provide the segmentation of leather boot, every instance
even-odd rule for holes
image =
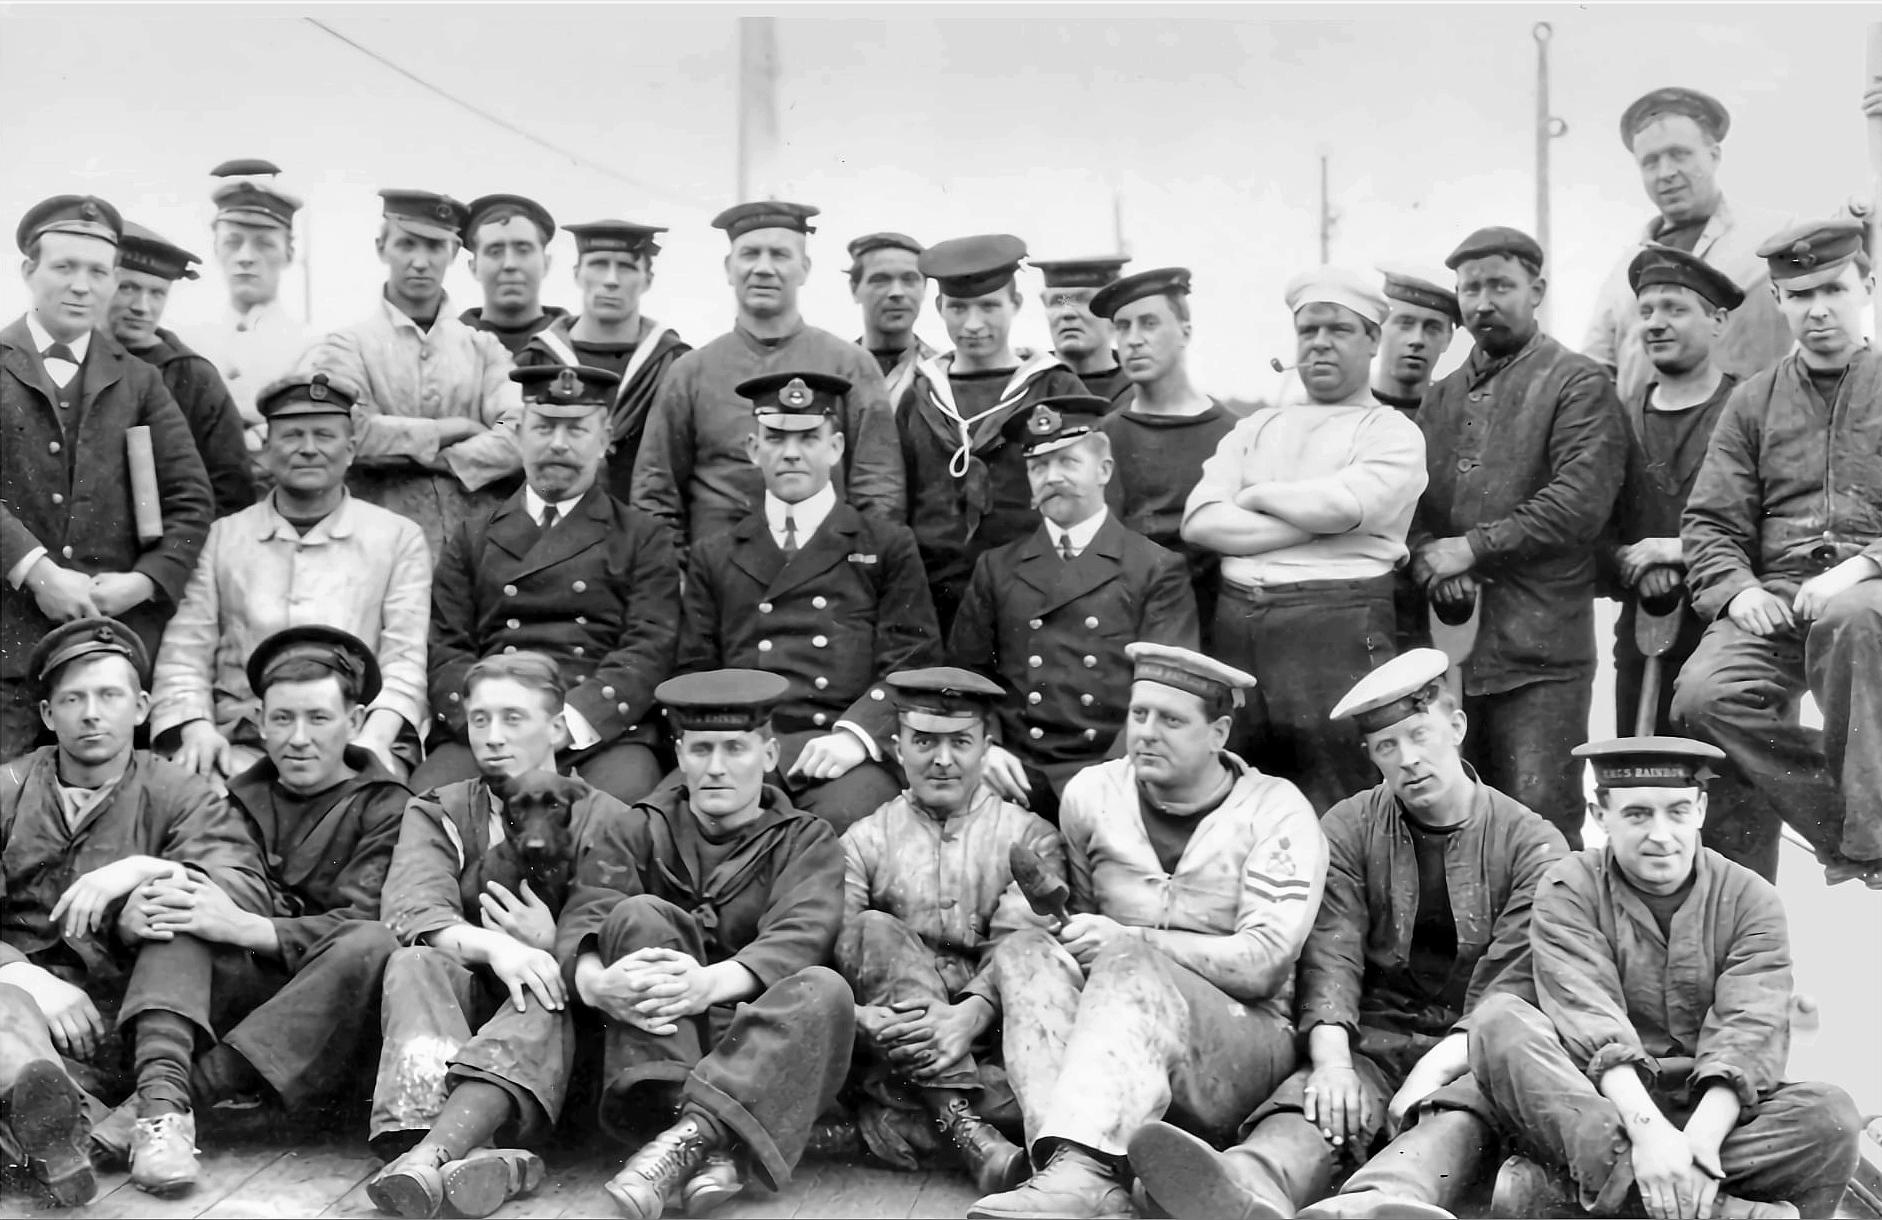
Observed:
[[[1076,1220],[1134,1220],[1135,1210],[1119,1172],[1086,1149],[1062,1142],[1053,1152],[1045,1167],[1016,1189],[983,1197],[968,1208],[967,1217],[983,1220],[1029,1220],[1034,1217],[1072,1218]]]
[[[114,1109],[92,1129],[90,1154],[94,1164],[99,1170],[110,1171],[129,1168],[132,1137],[137,1122],[136,1099],[134,1095]]]
[[[708,1153],[701,1167],[681,1188],[681,1204],[686,1215],[693,1217],[705,1216],[739,1196],[744,1191],[744,1181],[735,1157],[730,1151],[719,1150]]]
[[[604,1189],[627,1220],[659,1220],[668,1197],[697,1172],[711,1152],[716,1150],[714,1137],[696,1118],[687,1116],[641,1147],[619,1172],[605,1184]]]
[[[461,1159],[448,1162],[440,1171],[445,1199],[460,1216],[480,1218],[489,1216],[509,1200],[531,1193],[540,1186],[545,1176],[545,1167],[540,1157],[526,1149],[476,1149]]]
[[[155,1116],[137,1119],[132,1135],[131,1154],[131,1180],[134,1186],[149,1193],[164,1195],[181,1193],[194,1187],[198,1172],[195,1120],[192,1114],[172,1111]]]
[[[1286,1189],[1244,1145],[1219,1153],[1203,1139],[1161,1120],[1138,1129],[1128,1144],[1131,1164],[1151,1199],[1180,1220],[1284,1220],[1294,1215],[1295,1206]],[[1250,1140],[1262,1129],[1258,1125]]]
[[[1478,1175],[1491,1136],[1487,1124],[1473,1114],[1459,1110],[1429,1110],[1351,1176],[1340,1192],[1298,1212],[1304,1220],[1450,1220],[1454,1208]]]
[[[439,1214],[445,1197],[441,1170],[452,1160],[447,1150],[435,1144],[421,1142],[388,1164],[367,1183],[367,1194],[374,1206],[381,1212],[414,1220],[426,1220]]]
[[[922,1096],[939,1129],[958,1152],[964,1166],[983,1195],[1011,1190],[1028,1176],[1029,1166],[1024,1151],[1010,1141],[975,1111],[965,1095],[958,1090],[923,1089]]]
[[[821,1119],[813,1125],[807,1137],[803,1157],[807,1159],[825,1160],[858,1161],[868,1158],[869,1151],[856,1121],[846,1115],[839,1118]]]
[[[89,1153],[90,1124],[83,1096],[59,1062],[45,1058],[27,1063],[20,1071],[10,1091],[8,1112],[15,1157],[47,1191],[57,1207],[75,1207],[90,1201],[97,1187]]]

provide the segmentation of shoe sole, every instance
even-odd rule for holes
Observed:
[[[430,1220],[441,1211],[442,1199],[434,1202],[421,1181],[411,1175],[401,1173],[385,1177],[377,1178],[367,1184],[367,1194],[376,1209],[383,1213],[403,1217],[409,1220]]]
[[[690,1191],[682,1190],[681,1199],[683,1213],[689,1217],[700,1217],[708,1215],[730,1203],[744,1193],[743,1181],[736,1184],[713,1183]]]
[[[1303,1209],[1298,1214],[1298,1220],[1455,1220],[1454,1214],[1436,1205],[1410,1200],[1384,1199],[1360,1210],[1340,1210],[1332,1199]],[[1504,1215],[1493,1208],[1489,1215]]]
[[[1267,1205],[1232,1181],[1221,1166],[1218,1153],[1209,1143],[1169,1124],[1157,1121],[1138,1130],[1128,1143],[1129,1160],[1151,1199],[1174,1216],[1236,1220],[1291,1220],[1291,1214]]]
[[[191,1176],[154,1180],[141,1180],[136,1177],[133,1168],[132,1185],[145,1193],[160,1197],[173,1197],[182,1195],[192,1190],[196,1183],[196,1177],[192,1172]]]
[[[96,1191],[96,1180],[90,1156],[84,1099],[63,1069],[51,1060],[35,1060],[21,1070],[11,1091],[9,1124],[23,1160],[34,1178],[44,1186],[58,1207],[75,1207],[90,1201]]]
[[[637,1200],[611,1180],[604,1184],[604,1190],[615,1205],[620,1214],[628,1220],[658,1220],[665,1208],[662,1202],[656,1202],[651,1211],[644,1209]]]
[[[540,1157],[523,1150],[504,1149],[476,1154],[446,1165],[441,1172],[445,1200],[461,1216],[480,1219],[489,1216],[509,1200],[531,1193],[541,1185],[546,1170]]]

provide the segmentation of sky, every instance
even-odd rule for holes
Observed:
[[[1625,104],[1652,87],[1682,83],[1716,94],[1735,116],[1721,177],[1728,196],[1818,216],[1869,188],[1860,111],[1865,6],[1084,5],[515,6],[511,5],[4,6],[0,19],[0,211],[12,217],[51,193],[94,192],[185,248],[208,251],[208,168],[230,156],[268,157],[307,200],[299,235],[302,263],[283,295],[322,328],[366,313],[383,275],[372,248],[380,187],[529,194],[567,223],[613,216],[671,226],[644,309],[697,343],[730,326],[722,237],[706,221],[736,198],[738,19],[775,17],[780,141],[761,192],[822,207],[803,308],[809,321],[852,337],[860,329],[844,276],[848,238],[888,227],[931,241],[972,232],[1015,232],[1041,259],[1111,251],[1116,216],[1134,269],[1183,264],[1195,272],[1193,369],[1205,390],[1247,398],[1273,389],[1267,358],[1292,352],[1283,285],[1319,261],[1319,157],[1328,157],[1333,262],[1364,268],[1386,260],[1434,268],[1468,231],[1489,223],[1535,229],[1536,23],[1550,23],[1551,111],[1567,128],[1551,145],[1550,330],[1578,347],[1598,284],[1652,215],[1616,127]],[[168,320],[182,333],[220,309],[221,281],[209,270],[174,293]],[[525,134],[472,114],[313,24],[315,20]],[[567,235],[556,241],[546,300],[576,305]],[[1018,341],[1045,345],[1036,274],[1028,273]],[[24,308],[18,277],[0,279],[0,314]],[[457,305],[477,303],[462,260],[449,281]],[[944,340],[930,304],[919,327],[932,342]]]

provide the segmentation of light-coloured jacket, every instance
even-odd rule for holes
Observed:
[[[244,430],[251,434],[250,450],[256,449],[263,422],[256,405],[257,394],[275,380],[294,371],[300,358],[318,337],[277,299],[242,312],[229,305],[216,320],[185,331],[183,337],[194,350],[214,364],[237,407]]]
[[[272,497],[215,522],[177,611],[166,628],[153,672],[152,736],[197,719],[210,719],[224,735],[245,718],[258,723],[259,705],[244,670],[255,647],[270,634],[290,626],[321,624],[347,630],[376,651],[384,688],[370,706],[394,711],[417,729],[425,726],[426,661],[432,564],[422,533],[412,521],[348,495],[334,512],[302,536],[276,511]]]
[[[1232,754],[1223,755],[1238,776],[1226,800],[1199,821],[1172,874],[1164,872],[1143,823],[1134,768],[1126,758],[1087,767],[1069,781],[1061,798],[1060,829],[1065,841],[1072,911],[1099,913],[1126,925],[1240,938],[1266,973],[1283,967],[1287,982],[1273,994],[1250,1001],[1284,1019],[1292,1019],[1293,967],[1314,924],[1323,894],[1328,862],[1327,842],[1310,803],[1291,782],[1259,772]]]
[[[1772,365],[1790,350],[1793,340],[1771,294],[1767,264],[1755,254],[1760,244],[1795,221],[1791,214],[1755,207],[1736,208],[1723,199],[1691,252],[1730,277],[1746,295],[1746,301],[1732,313],[1712,352],[1713,363],[1742,379]],[[1614,371],[1619,399],[1630,402],[1654,375],[1645,353],[1635,295],[1628,282],[1628,267],[1642,244],[1652,242],[1661,222],[1657,218],[1644,226],[1635,245],[1626,250],[1603,284],[1581,352]]]
[[[361,394],[354,412],[358,446],[348,485],[357,495],[418,522],[436,556],[448,526],[474,512],[491,510],[514,489],[507,483],[523,469],[516,434],[521,408],[520,388],[508,376],[514,364],[497,338],[468,326],[455,317],[447,299],[429,331],[425,331],[382,296],[372,314],[353,326],[330,333],[302,358],[302,371],[323,370],[343,378]],[[440,421],[453,418],[475,420],[487,428],[482,434],[445,446]],[[476,495],[497,483],[502,490]]]

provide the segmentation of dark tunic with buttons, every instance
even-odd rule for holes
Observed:
[[[599,482],[546,534],[530,516],[521,489],[489,515],[459,524],[449,537],[434,576],[428,667],[430,701],[438,729],[462,742],[466,732],[461,693],[465,676],[476,661],[493,653],[535,649],[556,660],[568,689],[567,704],[582,715],[605,743],[654,741],[653,688],[672,673],[680,613],[679,573],[669,533],[656,520],[612,498]]]
[[[941,647],[925,577],[912,535],[901,525],[868,517],[840,501],[788,562],[772,536],[762,508],[746,516],[732,529],[697,541],[690,556],[677,668],[682,673],[729,667],[764,669],[788,678],[791,689],[772,716],[784,748],[778,770],[787,773],[806,740],[833,730],[840,720],[854,723],[874,740],[886,757],[896,730],[896,716],[880,682],[889,672],[938,664]]]
[[[212,490],[215,518],[223,517],[255,502],[255,487],[240,414],[230,394],[212,363],[185,345],[172,331],[159,328],[156,332],[157,342],[149,348],[130,349],[132,354],[158,369],[165,385],[185,417],[207,471]]]
[[[1060,555],[1043,525],[1018,541],[985,553],[977,564],[948,639],[949,663],[987,674],[1013,692],[999,707],[998,725],[1004,746],[1045,776],[1056,793],[1081,768],[1104,758],[1125,722],[1133,666],[1124,651],[1129,642],[1147,641],[1191,649],[1198,647],[1198,616],[1185,561],[1108,516],[1089,544],[1069,563]]]

